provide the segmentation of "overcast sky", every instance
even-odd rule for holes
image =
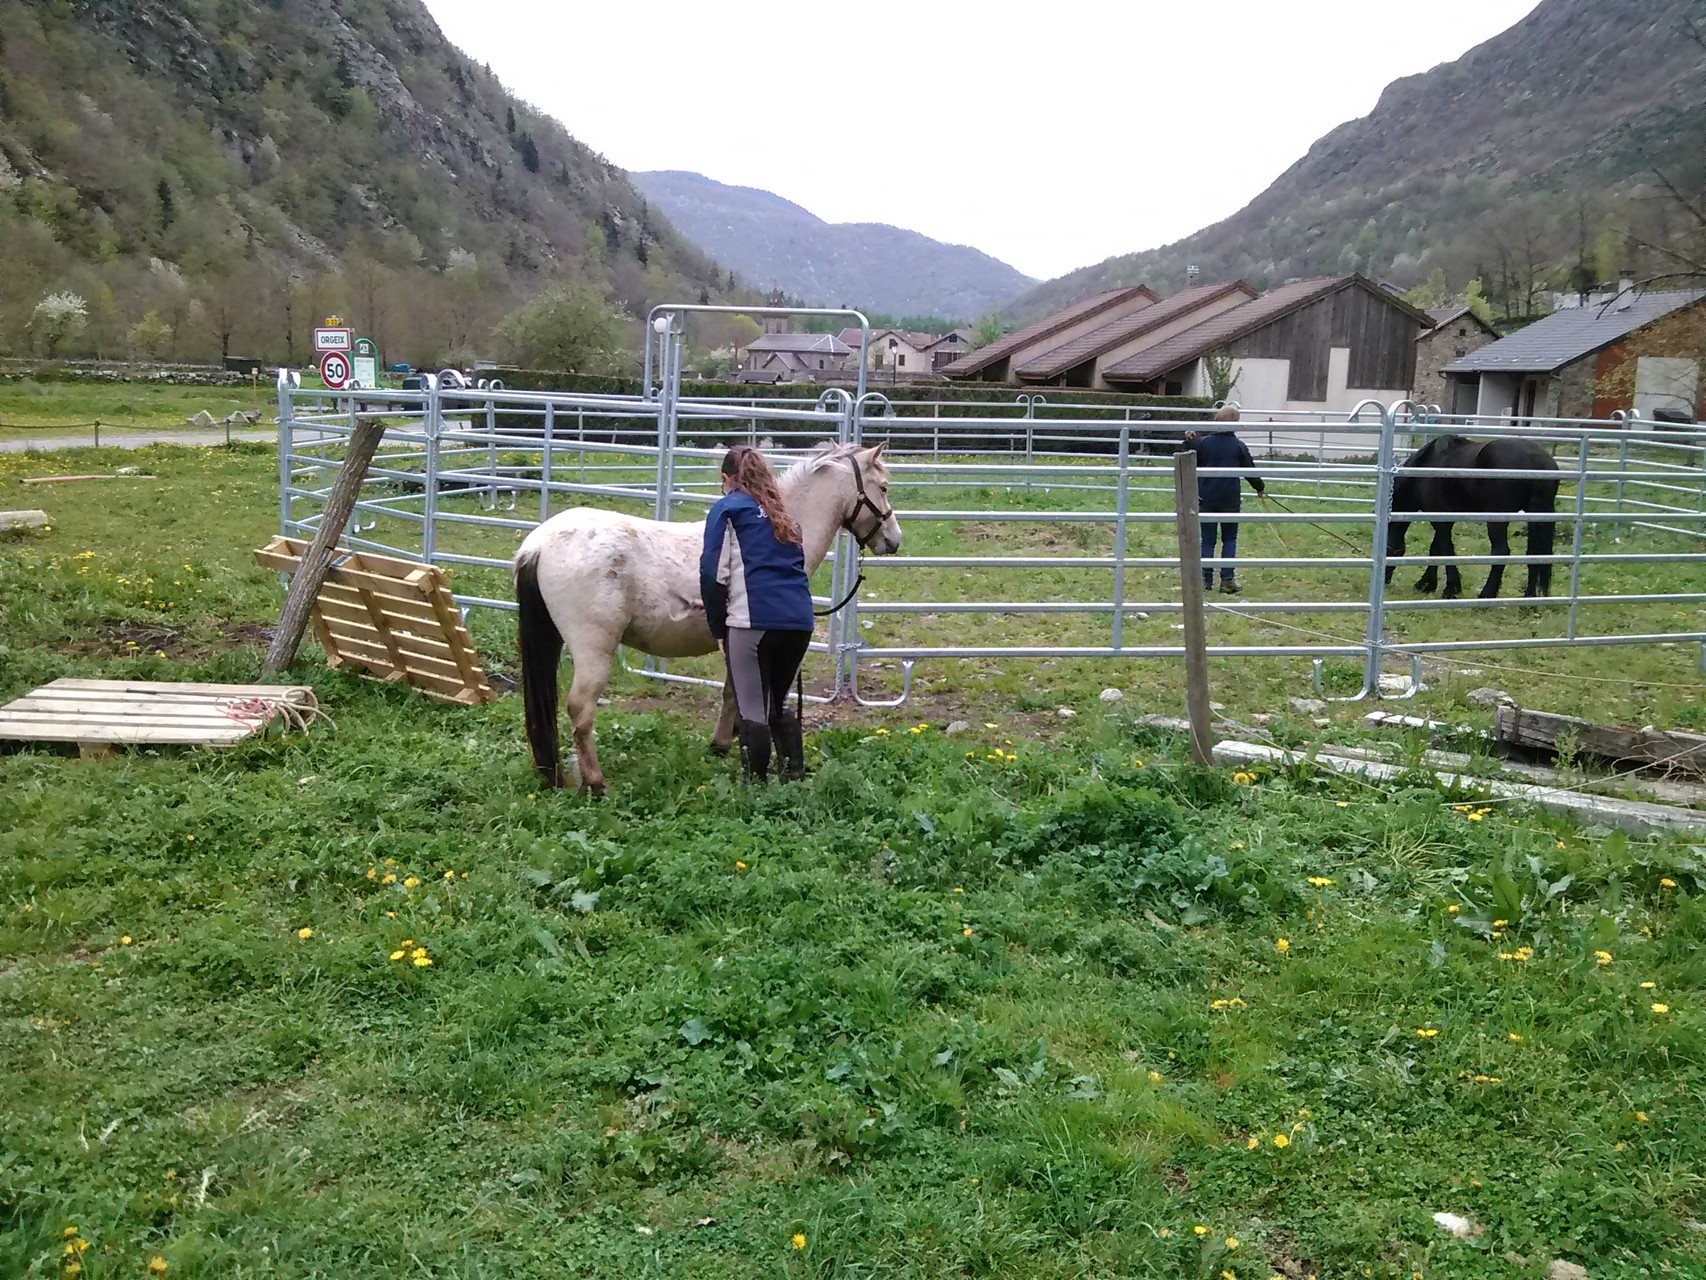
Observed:
[[[830,222],[885,222],[981,250],[1044,279],[1113,256],[1168,243],[1241,208],[1336,124],[1368,113],[1389,81],[1453,59],[1532,12],[1539,0],[1433,0],[1419,7],[1387,0],[1193,0],[1062,0],[1024,5],[892,1],[884,7],[851,4],[557,3],[550,0],[425,0],[449,38],[525,100],[561,121],[574,136],[627,170],[680,169],[776,193]]]

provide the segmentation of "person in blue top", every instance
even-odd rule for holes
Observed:
[[[708,511],[700,569],[701,596],[709,628],[724,653],[736,703],[743,775],[747,782],[766,780],[774,741],[780,778],[787,780],[804,776],[803,733],[799,718],[785,709],[787,695],[807,651],[815,622],[800,530],[787,513],[773,473],[757,448],[738,444],[729,450],[720,466],[724,496]]]
[[[1207,563],[1213,556],[1218,532],[1221,548],[1220,591],[1229,594],[1239,594],[1234,565],[1239,527],[1238,521],[1216,521],[1211,517],[1220,513],[1238,513],[1241,509],[1241,479],[1237,476],[1199,476],[1198,487],[1204,588],[1213,588],[1213,570]],[[1199,468],[1240,468],[1253,472],[1255,463],[1247,447],[1230,426],[1217,425],[1239,421],[1239,412],[1235,407],[1225,406],[1215,412],[1215,426],[1206,432],[1187,431],[1183,439],[1196,453]],[[1263,480],[1252,473],[1247,478],[1253,490],[1260,496],[1266,491]]]

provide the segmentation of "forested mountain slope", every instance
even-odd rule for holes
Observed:
[[[546,285],[584,285],[634,314],[663,297],[697,296],[728,278],[660,222],[652,220],[623,173],[516,98],[451,46],[419,0],[0,0],[0,351],[214,356],[224,350],[302,360],[305,329],[324,312],[339,311],[403,360],[482,355],[498,317]],[[43,297],[64,291],[86,302],[86,324],[55,339],[36,311]]]
[[[758,288],[775,288],[814,305],[851,305],[873,313],[973,320],[1012,299],[1036,282],[1013,268],[969,246],[945,244],[910,230],[872,223],[831,224],[771,192],[726,185],[692,172],[657,171],[633,173],[634,184],[688,239]]]
[[[1440,270],[1454,289],[1476,275],[1518,315],[1543,290],[1584,261],[1596,275],[1619,269],[1625,228],[1651,240],[1678,233],[1686,220],[1660,190],[1656,172],[1699,190],[1706,147],[1706,55],[1688,25],[1706,28],[1706,0],[1545,0],[1527,18],[1453,62],[1390,84],[1371,113],[1334,129],[1242,211],[1172,245],[1107,260],[1044,284],[1010,308],[1016,320],[1041,314],[1074,298],[1131,282],[1173,289],[1183,284],[1187,264],[1199,265],[1203,279],[1243,278],[1262,287],[1292,278],[1354,270],[1408,287]]]

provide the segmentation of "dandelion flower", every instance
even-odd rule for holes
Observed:
[[[1645,1111],[1638,1110],[1634,1112],[1634,1119],[1639,1123],[1648,1123],[1650,1118]]]
[[[957,886],[952,890],[956,894],[963,894],[965,891],[963,887]]]
[[[395,950],[390,953],[388,959],[393,962],[401,960],[405,957],[406,953],[402,950]]]
[[[1257,780],[1256,774],[1240,770],[1233,774],[1232,781],[1238,785],[1253,785]]]
[[[433,962],[430,957],[423,955],[419,955],[412,958],[411,964],[415,967],[423,968],[432,966]]]
[[[1313,887],[1319,888],[1330,887],[1336,882],[1330,877],[1317,875],[1308,877],[1307,883]]]
[[[133,940],[131,935],[125,934],[126,935],[121,935],[119,940],[121,945],[127,946],[131,945]]]
[[[168,1268],[168,1263],[163,1257],[156,1255],[150,1259],[147,1265],[148,1271],[156,1275],[164,1274]]]
[[[1653,1002],[1650,1006],[1651,1012],[1656,1015],[1664,1015],[1670,1012],[1668,1004],[1660,1002]]]
[[[314,931],[311,926],[304,926],[297,931],[297,936],[302,940],[307,940],[313,937]]]
[[[382,885],[390,885],[396,882],[397,876],[393,873],[387,873],[382,877],[380,881]]]
[[[1199,1237],[1203,1237],[1208,1234],[1209,1229],[1206,1225],[1198,1224],[1192,1228],[1194,1234]]]
[[[1146,1077],[1150,1083],[1160,1083],[1164,1080],[1162,1074],[1156,1070],[1148,1070]]]
[[[745,861],[737,860],[734,865],[737,872],[748,870],[748,865]]]
[[[1677,882],[1670,878],[1661,878],[1660,883],[1661,888],[1667,890],[1674,890],[1677,886]]]
[[[1524,1039],[1523,1035],[1515,1032],[1510,1032],[1507,1037],[1510,1042],[1515,1043],[1522,1043]]]
[[[404,889],[411,890],[417,887],[420,882],[418,878],[414,876],[409,876],[403,882]]]
[[[1335,802],[1335,807],[1342,808],[1349,808],[1349,802],[1341,801]]]
[[[1229,1251],[1235,1250],[1239,1247],[1240,1241],[1234,1236],[1227,1236],[1224,1241],[1225,1248]]]
[[[1260,1144],[1259,1140],[1256,1136],[1252,1136],[1247,1139],[1246,1145],[1248,1150],[1254,1150],[1258,1148]]]
[[[997,722],[984,722],[983,728],[992,730],[997,729],[999,726]]]
[[[442,879],[447,880],[453,880],[456,878],[456,874],[454,870],[446,870],[443,874]]]
[[[1171,1237],[1173,1233],[1171,1228],[1163,1227],[1154,1231],[1157,1238],[1165,1239]]]
[[[1654,989],[1656,984],[1651,981],[1644,981],[1639,984],[1640,988],[1644,990],[1650,990]]]
[[[1509,921],[1505,919],[1496,919],[1491,922],[1494,929],[1503,928],[1507,926]]]
[[[968,925],[962,929],[962,935],[969,938],[973,936],[974,932],[974,928]]]
[[[1446,909],[1448,914],[1452,916],[1457,916],[1460,912],[1460,908],[1459,904],[1453,903],[1448,905]]]
[[[427,955],[427,949],[423,946],[416,946],[411,953],[411,958],[418,959]]]
[[[798,1251],[802,1251],[807,1247],[808,1241],[807,1236],[801,1232],[796,1232],[791,1237],[791,1244],[794,1249]]]
[[[1290,949],[1290,944],[1288,939],[1282,937],[1275,940],[1274,946],[1277,952],[1283,955],[1288,954]]]
[[[1290,1139],[1285,1133],[1278,1133],[1273,1136],[1272,1141],[1273,1146],[1280,1149],[1288,1147],[1290,1143]]]
[[[375,879],[378,873],[376,868],[370,867],[366,873],[366,878],[370,880]]]
[[[1428,1039],[1437,1038],[1439,1033],[1437,1028],[1419,1028],[1415,1030],[1415,1035],[1421,1038]]]

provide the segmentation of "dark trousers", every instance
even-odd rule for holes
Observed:
[[[1204,561],[1203,575],[1205,583],[1212,581],[1212,569],[1206,562],[1214,557],[1217,536],[1221,547],[1221,557],[1227,562],[1220,567],[1221,580],[1232,580],[1235,575],[1231,561],[1235,559],[1239,524],[1234,521],[1216,521],[1205,519],[1200,522],[1201,538],[1201,554]],[[1215,513],[1203,512],[1204,517]]]
[[[786,711],[786,699],[810,644],[811,631],[756,630],[730,627],[725,641],[730,683],[734,691],[744,772],[747,779],[763,781],[768,773],[773,742],[781,752],[779,768],[782,778],[803,777],[803,733],[798,717]]]

